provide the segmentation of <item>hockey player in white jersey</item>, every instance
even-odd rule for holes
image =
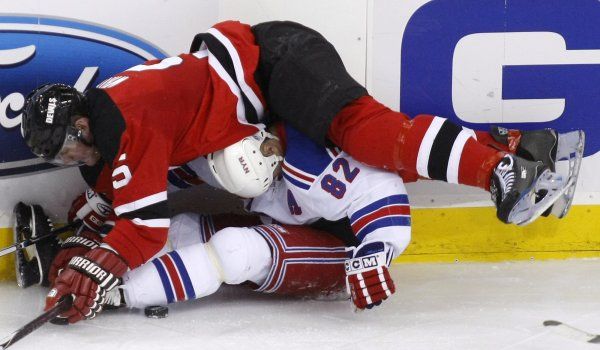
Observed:
[[[125,302],[129,307],[141,307],[203,297],[214,293],[222,283],[237,284],[249,281],[260,292],[302,295],[327,295],[338,292],[346,284],[356,309],[364,309],[378,305],[396,290],[387,270],[392,260],[404,251],[410,240],[410,206],[402,179],[395,174],[366,166],[335,148],[322,148],[290,127],[279,127],[279,140],[266,133],[260,133],[225,149],[188,164],[187,171],[195,173],[208,182],[244,197],[255,197],[246,201],[246,207],[250,212],[263,214],[263,225],[218,229],[219,224],[210,217],[184,213],[174,218],[169,233],[172,251],[126,274],[122,288]],[[347,248],[343,242],[327,233],[309,226],[321,219],[337,221],[344,218],[351,236],[342,237],[353,247]],[[285,146],[285,160],[279,160]],[[282,176],[271,183],[280,171]]]

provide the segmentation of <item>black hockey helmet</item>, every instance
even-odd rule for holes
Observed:
[[[45,84],[32,91],[27,97],[22,115],[21,132],[26,143],[34,154],[51,162],[64,145],[68,135],[73,132],[74,115],[87,115],[86,106],[83,94],[72,87],[62,84]],[[75,138],[78,133],[75,129]]]

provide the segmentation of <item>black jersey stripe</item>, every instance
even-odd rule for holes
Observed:
[[[204,33],[198,35],[206,45],[209,51],[219,62],[238,87],[242,98],[247,121],[253,124],[259,123],[258,113],[244,92],[237,77],[232,59],[226,47],[215,37],[209,33]],[[244,80],[244,77],[240,78]]]
[[[130,219],[130,220],[137,219],[145,220],[158,219],[170,219],[170,214],[168,204],[166,200],[158,202],[139,209],[121,214],[120,217]]]
[[[428,162],[428,174],[431,179],[447,181],[447,169],[452,148],[457,137],[462,130],[462,128],[447,120],[443,124],[433,142]]]

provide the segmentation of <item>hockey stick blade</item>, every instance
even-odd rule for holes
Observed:
[[[10,246],[0,249],[0,257],[16,251],[17,250],[25,248],[40,241],[47,239],[68,231],[80,225],[82,221],[78,220],[66,225],[59,228],[54,229],[50,232],[48,234],[37,237],[33,239],[28,240],[24,240],[16,243]]]
[[[600,344],[600,335],[596,334],[589,333],[561,322],[553,320],[548,320],[543,322],[543,325],[546,326],[555,327],[556,332],[564,336],[577,340],[584,341],[590,343]]]
[[[72,306],[73,300],[72,296],[67,296],[59,301],[56,305],[19,329],[7,337],[0,342],[0,350],[6,349],[21,339],[39,328],[49,321],[53,319],[68,310]]]

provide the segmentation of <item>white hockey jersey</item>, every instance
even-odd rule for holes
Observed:
[[[397,174],[370,167],[359,162],[337,148],[324,148],[316,144],[293,128],[286,126],[285,131],[286,152],[283,165],[281,178],[275,181],[269,190],[260,196],[247,201],[246,209],[251,212],[263,214],[281,223],[295,225],[310,224],[322,218],[333,221],[349,217],[353,231],[359,242],[370,241],[384,241],[393,247],[393,257],[398,256],[406,247],[410,240],[410,228],[411,222],[409,201],[403,181]],[[192,173],[211,185],[217,183],[210,173],[206,159],[202,157],[185,165],[186,173]],[[169,177],[171,184],[182,181],[171,173]]]

